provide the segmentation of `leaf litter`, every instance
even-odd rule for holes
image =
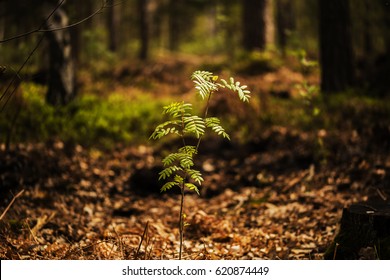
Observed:
[[[53,143],[17,145],[7,152],[1,151],[1,206],[3,211],[17,192],[24,189],[23,195],[18,197],[0,222],[0,258],[8,259],[174,259],[178,257],[179,237],[178,226],[179,194],[159,194],[161,185],[155,177],[160,169],[158,156],[159,152],[148,146],[119,146],[109,152],[75,146],[60,142]],[[375,187],[381,187],[389,180],[390,162],[388,154],[361,153],[357,155],[355,151],[334,152],[327,164],[320,164],[311,159],[310,136],[290,144],[288,131],[275,128],[263,134],[263,139],[245,146],[220,146],[217,158],[206,151],[200,154],[198,164],[203,167],[205,177],[200,196],[188,193],[185,198],[185,221],[189,225],[185,228],[184,259],[322,259],[323,255],[335,236],[343,208],[355,202],[367,200],[368,196],[375,195]],[[345,144],[340,136],[339,148]]]

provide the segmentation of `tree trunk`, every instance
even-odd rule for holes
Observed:
[[[389,33],[390,23],[389,6],[390,5],[388,1],[384,0],[382,0],[382,5],[383,7],[387,7],[387,9],[384,9],[383,23],[384,25],[383,29],[383,33],[385,38],[385,45],[387,54],[389,54],[390,52],[390,31]]]
[[[275,44],[275,26],[274,5],[274,0],[266,0],[266,5],[264,14],[265,26],[265,45],[268,46],[274,46]]]
[[[6,10],[5,0],[0,0],[0,11],[1,9],[0,16],[0,40],[4,39],[5,26],[5,22]],[[1,48],[1,43],[0,45],[0,50]]]
[[[116,52],[118,48],[119,40],[119,32],[120,18],[120,14],[118,9],[119,5],[115,5],[114,0],[107,0],[107,5],[109,5],[107,23],[107,27],[109,43],[109,50],[112,52]]]
[[[293,8],[292,1],[288,0],[276,0],[276,24],[277,42],[284,55],[287,46],[288,34],[295,29],[294,12]]]
[[[235,56],[236,50],[236,43],[235,45],[236,39],[236,26],[233,20],[234,16],[234,7],[231,2],[230,0],[223,0],[222,3],[222,12],[226,20],[223,21],[223,30],[224,42],[225,46],[228,46],[227,51],[227,52],[229,59],[233,60]]]
[[[250,51],[257,50],[263,50],[265,46],[265,14],[266,0],[244,0],[242,8],[243,31],[243,39],[242,43],[245,50]]]
[[[320,48],[321,78],[321,88],[323,92],[336,92],[346,90],[348,87],[353,85],[354,79],[353,52],[352,45],[350,19],[349,0],[319,0],[320,16],[319,26]]]
[[[142,60],[147,60],[148,58],[149,46],[149,24],[147,8],[148,6],[148,0],[138,0],[139,25],[140,44],[139,57]]]
[[[50,70],[48,90],[46,95],[46,99],[49,104],[56,105],[66,105],[75,97],[75,75],[69,28],[51,32],[46,35],[49,41]],[[57,29],[68,25],[68,17],[62,8],[59,7],[47,23],[47,29]],[[51,6],[48,11],[53,11],[55,7]]]
[[[179,47],[180,33],[180,13],[182,1],[180,0],[170,0],[169,3],[169,19],[168,17],[169,25],[169,50],[172,51],[177,51]]]

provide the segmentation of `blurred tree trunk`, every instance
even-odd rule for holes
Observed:
[[[107,0],[107,4],[109,7],[107,16],[107,27],[109,39],[109,46],[108,46],[110,51],[115,52],[117,51],[119,42],[119,36],[120,16],[119,5],[115,5],[114,0]]]
[[[383,25],[384,23],[383,31],[384,33],[386,50],[387,54],[390,54],[390,31],[389,33],[390,25],[390,21],[389,2],[385,0],[382,0],[382,4],[385,8],[387,5],[387,9],[384,8]]]
[[[148,58],[149,46],[149,31],[148,8],[148,0],[138,0],[138,4],[139,24],[140,46],[139,54],[139,58],[142,60],[147,60]]]
[[[74,67],[77,68],[76,64],[77,65],[79,65],[80,60],[81,48],[81,38],[82,30],[83,30],[80,25],[78,28],[72,28],[68,31],[70,31],[71,44],[73,63],[74,61]]]
[[[390,5],[389,1],[383,0],[372,1],[366,0],[365,5],[365,14],[369,16],[365,22],[365,58],[366,60],[364,72],[367,73],[364,78],[370,82],[370,93],[375,94],[382,97],[386,96],[390,96],[390,78],[389,80],[390,67]]]
[[[5,0],[0,0],[0,33],[0,40],[4,39],[5,26],[5,22],[6,10]],[[1,44],[0,47],[1,49]]]
[[[46,99],[49,104],[56,105],[66,105],[75,97],[75,72],[70,37],[69,28],[56,31],[47,33],[47,37],[49,41],[49,53],[50,57],[49,74],[49,81],[48,90],[46,95]],[[47,28],[54,29],[61,28],[68,25],[68,18],[65,12],[62,8],[59,7],[47,23]],[[56,6],[48,5],[48,11],[52,12]]]
[[[74,64],[75,69],[77,69],[79,64],[82,62],[83,47],[84,43],[83,36],[84,31],[93,29],[93,22],[95,17],[94,17],[86,21],[76,27],[69,29],[70,33],[72,53]],[[78,21],[83,19],[89,16],[94,13],[96,9],[94,0],[84,0],[81,6],[79,2],[69,2],[69,6],[67,3],[68,11],[72,11],[72,15],[68,14],[72,21]]]
[[[234,59],[236,50],[236,26],[233,20],[234,16],[234,7],[231,2],[230,0],[222,0],[222,13],[223,15],[222,26],[224,34],[224,43],[226,47],[227,45],[227,52],[228,56],[230,59]],[[231,37],[234,36],[233,38]]]
[[[276,0],[276,26],[277,40],[278,44],[284,55],[287,46],[288,36],[291,31],[295,29],[295,21],[294,19],[295,15],[292,3],[292,1],[288,0]]]
[[[371,18],[372,8],[370,4],[371,0],[365,0],[364,3],[364,8],[366,16],[365,15],[364,22],[364,52],[366,57],[368,58],[372,55],[373,49],[373,44],[371,34],[371,29],[372,31],[371,24]]]
[[[179,46],[180,30],[180,13],[182,6],[182,1],[180,0],[170,0],[169,3],[169,15],[168,19],[169,23],[169,43],[168,41],[170,51],[177,51]]]
[[[275,44],[275,25],[274,6],[274,0],[266,0],[265,15],[264,14],[265,26],[265,44],[268,46],[274,46]]]
[[[353,52],[352,46],[350,16],[349,0],[319,0],[320,16],[319,27],[320,49],[321,79],[321,88],[323,92],[335,92],[342,91],[353,85],[354,81]]]
[[[243,31],[243,37],[242,42],[244,49],[248,51],[252,51],[258,49],[263,50],[265,46],[265,14],[266,0],[243,0],[242,5],[242,9]]]

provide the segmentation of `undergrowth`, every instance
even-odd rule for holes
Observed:
[[[146,93],[133,98],[127,97],[119,93],[114,93],[104,97],[89,94],[81,95],[68,105],[64,107],[53,107],[45,103],[44,95],[45,87],[25,83],[22,88],[22,97],[9,104],[3,112],[0,121],[0,141],[5,143],[10,131],[16,110],[20,110],[12,129],[11,142],[15,143],[37,141],[43,142],[58,139],[72,142],[86,146],[100,146],[108,148],[120,142],[133,143],[142,142],[148,139],[144,136],[151,133],[152,129],[159,120],[155,113],[165,100],[157,100]]]
[[[46,104],[44,96],[47,88],[31,83],[23,83],[20,92],[11,100],[0,114],[0,142],[5,143],[10,136],[11,143],[42,142],[54,140],[67,141],[85,146],[91,146],[109,148],[119,143],[141,143],[147,141],[147,137],[161,120],[157,113],[163,105],[172,101],[174,97],[166,94],[161,98],[152,93],[146,92],[132,93],[130,97],[123,93],[107,93],[104,97],[89,93],[81,94],[69,105],[61,108],[53,107]],[[259,134],[261,130],[274,126],[282,126],[309,132],[324,129],[331,131],[357,129],[368,129],[374,125],[384,127],[390,122],[390,103],[385,100],[351,92],[346,92],[314,100],[316,106],[322,113],[313,118],[308,112],[301,99],[297,98],[284,99],[272,97],[268,98],[267,109],[261,111],[258,115],[250,113],[251,118],[246,118],[244,123],[241,119],[245,114],[238,110],[239,106],[232,106],[233,114],[228,114],[227,110],[210,110],[223,117],[226,130],[233,132],[231,136],[242,144]],[[194,104],[194,114],[200,114],[203,108],[200,101],[194,98],[185,100]],[[15,115],[20,109],[16,121],[12,125]],[[244,109],[249,112],[251,105]]]

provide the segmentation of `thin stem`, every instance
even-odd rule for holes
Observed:
[[[181,187],[180,185],[181,195],[180,211],[179,224],[179,238],[180,242],[179,249],[179,260],[181,260],[182,256],[183,247],[184,231],[183,211],[184,207],[184,196],[185,184],[188,175],[186,174],[183,181]],[[182,111],[181,119],[182,123],[182,132],[181,137],[183,144],[183,146],[187,153],[187,147],[186,142],[184,136],[184,129],[185,125],[184,120],[184,111]]]
[[[213,92],[210,92],[208,96],[208,97],[205,110],[203,119],[207,119],[206,118],[208,114],[209,105],[211,97],[211,96]],[[197,143],[196,147],[196,151],[198,151],[202,138],[202,136],[200,136]]]
[[[183,146],[187,150],[186,146],[186,142],[184,136],[184,130],[185,126],[184,119],[184,110],[182,110],[181,115],[181,122],[182,122],[181,126],[182,128],[181,135],[180,135],[182,140]]]
[[[184,199],[184,188],[185,182],[184,180],[181,187],[181,195],[180,214],[179,224],[180,238],[179,255],[179,259],[180,261],[182,257],[182,253],[184,234],[184,224],[183,217]]]

